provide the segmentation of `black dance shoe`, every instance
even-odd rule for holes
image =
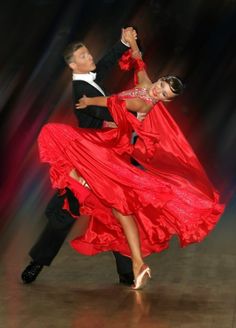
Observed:
[[[128,273],[124,274],[119,274],[119,281],[122,285],[123,284],[130,286],[133,285],[134,281],[134,277],[133,273]]]
[[[22,281],[26,284],[32,283],[37,277],[42,269],[43,269],[43,265],[36,263],[38,262],[32,261],[30,263],[25,269],[22,273],[21,276]]]

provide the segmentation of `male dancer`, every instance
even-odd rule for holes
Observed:
[[[122,36],[120,41],[95,65],[93,58],[86,46],[81,43],[76,42],[69,45],[65,51],[64,56],[66,62],[72,70],[73,76],[73,93],[74,111],[77,118],[79,127],[84,128],[102,128],[104,124],[110,125],[114,124],[107,108],[95,106],[89,106],[84,111],[76,110],[75,105],[78,100],[84,95],[91,97],[106,95],[99,85],[105,77],[109,70],[113,67],[120,57],[128,48],[125,37],[131,31],[136,37],[136,31],[130,27],[122,30]],[[30,283],[34,281],[42,269],[44,265],[49,266],[57,254],[71,228],[75,221],[68,211],[62,208],[67,197],[70,211],[74,216],[79,216],[79,204],[77,200],[68,188],[67,192],[61,196],[57,194],[53,196],[46,209],[45,213],[48,219],[48,222],[39,239],[30,251],[29,254],[32,260],[22,273],[21,277],[24,283]],[[133,284],[133,279],[132,265],[130,259],[114,251],[120,283]],[[94,69],[97,73],[93,73]]]

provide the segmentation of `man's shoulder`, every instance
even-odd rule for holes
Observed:
[[[86,81],[82,80],[73,80],[72,83],[73,88],[80,89],[95,89],[95,87]]]
[[[91,86],[92,87],[87,81],[81,80],[72,80],[72,85],[80,85],[78,86],[82,85],[85,86],[83,85],[87,86]]]
[[[98,89],[89,83],[85,81],[81,80],[74,80],[72,81],[73,91],[76,96],[79,95],[85,95],[93,97],[98,96],[102,96],[101,92],[98,91]]]

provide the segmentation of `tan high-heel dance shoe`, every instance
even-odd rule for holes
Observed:
[[[144,263],[141,267],[138,275],[134,281],[134,285],[131,288],[134,290],[142,289],[147,283],[147,282],[151,277],[151,269],[145,264]]]

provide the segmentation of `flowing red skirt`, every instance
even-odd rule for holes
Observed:
[[[117,251],[130,257],[130,251],[121,226],[112,213],[112,207],[126,215],[132,214],[136,220],[140,235],[142,255],[146,256],[154,252],[159,252],[168,247],[169,242],[172,236],[178,236],[181,247],[196,242],[200,242],[214,227],[223,211],[224,206],[219,203],[219,195],[210,182],[191,148],[178,127],[162,104],[157,104],[142,123],[126,110],[124,101],[113,95],[108,102],[109,109],[118,128],[100,130],[75,128],[62,124],[48,124],[44,126],[38,138],[40,157],[42,162],[50,163],[50,176],[53,187],[63,191],[67,187],[71,189],[81,204],[81,213],[90,216],[89,226],[84,235],[75,239],[71,242],[73,247],[82,254],[91,255],[107,250]],[[74,168],[87,182],[90,189],[84,187],[69,176],[69,172]],[[133,129],[140,136],[134,147],[130,142]],[[129,162],[131,156],[137,159],[142,165],[144,169],[140,169]]]

